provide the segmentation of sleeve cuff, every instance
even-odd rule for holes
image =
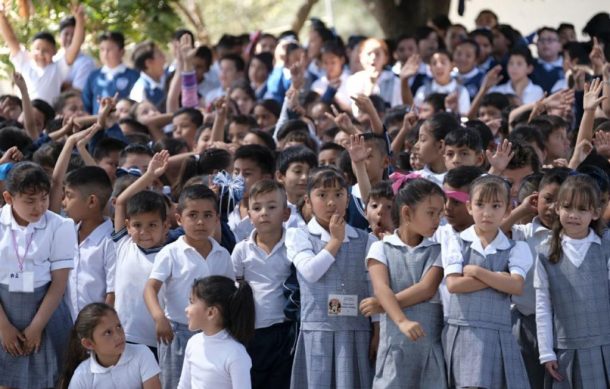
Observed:
[[[541,364],[552,361],[556,361],[557,359],[556,354],[552,352],[550,353],[541,354],[539,357],[539,360]]]
[[[525,281],[526,275],[526,274],[521,268],[515,267],[513,267],[509,269],[511,275],[515,274],[521,276]]]
[[[71,258],[69,259],[63,259],[55,260],[51,261],[50,270],[51,271],[53,271],[63,269],[72,269],[74,266],[73,259]]]
[[[462,264],[449,264],[451,265],[447,265],[444,269],[445,276],[451,274],[462,274],[463,272],[463,268]]]

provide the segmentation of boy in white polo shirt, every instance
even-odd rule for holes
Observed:
[[[255,303],[255,335],[248,345],[247,350],[252,360],[251,378],[253,389],[274,388],[288,388],[290,384],[292,361],[291,349],[294,342],[294,334],[292,322],[287,320],[284,313],[284,308],[287,302],[283,290],[283,284],[291,275],[291,263],[287,256],[284,242],[285,234],[283,223],[289,219],[291,212],[287,205],[287,195],[282,185],[273,180],[262,180],[253,185],[249,194],[249,216],[255,228],[248,239],[237,243],[232,255],[232,259],[237,279],[245,279],[252,287]]]
[[[65,56],[57,61],[52,61],[56,51],[56,44],[53,35],[47,32],[40,32],[33,36],[29,53],[21,46],[6,16],[3,2],[0,6],[0,31],[10,51],[10,59],[16,70],[24,75],[31,99],[39,98],[52,105],[55,99],[60,93],[62,83],[69,73],[72,65],[76,60],[85,37],[85,13],[82,5],[74,6],[71,11],[76,21],[75,32],[71,43],[65,52]]]
[[[180,195],[176,217],[186,234],[163,248],[158,254],[144,292],[145,303],[155,321],[158,342],[159,360],[162,372],[161,379],[164,388],[175,388],[178,384],[184,359],[184,353],[187,342],[194,333],[189,330],[185,310],[188,305],[193,283],[196,279],[214,275],[220,275],[235,279],[234,272],[229,253],[212,238],[219,221],[217,197],[214,192],[205,185],[198,184],[184,188]],[[162,286],[166,289],[163,300],[166,309],[162,308],[158,294]]]
[[[167,216],[168,205],[163,195],[146,189],[166,171],[169,154],[165,150],[153,156],[145,173],[118,195],[115,205],[115,232],[113,236],[116,246],[115,307],[124,329],[127,342],[147,345],[157,355],[157,341],[155,323],[147,308],[142,302],[143,293],[157,255],[165,243],[169,227]]]
[[[114,243],[111,238],[113,231],[112,221],[103,215],[112,191],[112,187],[109,177],[102,168],[95,166],[86,166],[72,171],[66,176],[64,190],[63,207],[68,217],[72,218],[77,224],[78,246],[74,261],[74,267],[70,273],[66,295],[66,299],[70,307],[73,320],[75,320],[81,309],[92,302],[105,302],[110,305],[114,305],[114,284],[116,251]]]

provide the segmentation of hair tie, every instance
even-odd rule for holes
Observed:
[[[460,191],[454,191],[444,190],[445,195],[449,198],[453,199],[461,203],[465,203],[469,201],[470,198],[468,193]]]
[[[244,180],[242,176],[233,177],[224,170],[217,173],[212,179],[212,183],[220,188],[219,201],[220,206],[223,206],[220,203],[224,195],[227,194],[227,212],[230,212],[231,208],[231,201],[235,204],[239,203],[243,197],[245,186]]]
[[[0,165],[0,181],[5,181],[11,169],[13,168],[14,164],[15,163],[9,162],[5,163]]]
[[[418,178],[422,178],[421,174],[413,172],[405,175],[405,174],[397,172],[393,172],[389,177],[392,182],[391,186],[394,194],[397,194],[401,187],[406,183],[410,181]]]
[[[192,156],[195,161],[199,162],[201,157],[201,155],[199,154],[195,154]]]

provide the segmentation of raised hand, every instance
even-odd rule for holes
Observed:
[[[361,112],[368,114],[370,116],[376,114],[376,111],[371,99],[367,96],[363,94],[357,94],[359,95],[351,96],[351,98],[355,104]]]
[[[350,135],[350,143],[348,147],[348,152],[353,163],[361,162],[366,160],[372,148],[367,148],[363,136],[359,135]]]
[[[459,112],[458,97],[457,91],[454,91],[446,96],[444,100],[444,103],[447,111],[456,113]]]
[[[417,75],[419,68],[421,64],[421,58],[418,54],[414,54],[410,56],[402,67],[399,75],[400,79],[409,79]]]
[[[20,161],[23,159],[23,155],[19,149],[16,147],[18,146],[14,146],[10,148],[0,157],[0,164],[9,163],[15,163]]]
[[[305,74],[306,62],[304,58],[302,58],[295,63],[291,67],[290,65],[291,81],[292,87],[298,90],[300,90],[304,87],[305,83]]]
[[[148,167],[147,172],[152,172],[156,178],[161,177],[165,172],[167,170],[169,158],[170,156],[168,150],[163,150],[154,154],[154,155],[149,163]]]
[[[593,39],[593,46],[589,56],[593,68],[596,74],[601,73],[602,69],[606,62],[606,58],[605,57],[602,49],[597,38],[595,36]]]
[[[13,75],[13,81],[14,83],[20,91],[22,94],[25,89],[27,92],[27,88],[25,80],[22,74],[18,72],[14,72]]]
[[[349,115],[345,113],[340,113],[334,105],[331,105],[332,114],[327,112],[326,111],[325,116],[332,120],[336,124],[338,128],[344,131],[349,134],[355,134],[358,132],[353,124],[351,119]]]
[[[593,140],[595,148],[598,154],[599,154],[605,158],[610,158],[610,133],[603,131],[596,131],[594,140]]]
[[[502,173],[507,168],[508,164],[514,155],[514,153],[512,150],[512,143],[505,139],[497,148],[496,150],[492,155],[492,151],[486,150],[486,156],[491,167],[489,173],[498,175]]]
[[[73,3],[70,5],[71,13],[76,19],[84,20],[85,16],[85,12],[83,4]]]
[[[496,65],[495,67],[488,71],[483,80],[481,88],[485,90],[488,90],[495,86],[501,82],[503,77],[501,74],[502,70],[502,65]]]
[[[583,109],[586,111],[594,111],[598,107],[601,102],[607,98],[607,96],[599,96],[602,91],[603,87],[603,83],[601,79],[597,78],[592,80],[592,81],[589,85],[585,85],[585,91],[583,101]]]

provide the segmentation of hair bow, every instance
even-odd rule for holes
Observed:
[[[116,177],[118,178],[126,175],[130,175],[135,177],[139,177],[143,176],[141,171],[138,167],[134,167],[124,168],[121,167],[116,170]]]
[[[465,192],[460,191],[456,191],[444,190],[445,195],[449,198],[453,199],[461,203],[465,203],[469,201],[469,194]]]
[[[243,197],[245,186],[244,178],[241,176],[232,176],[225,171],[220,171],[212,178],[212,183],[220,188],[219,198],[221,202],[226,196],[227,206],[227,212],[230,212],[232,205],[239,203]]]
[[[389,177],[392,182],[392,189],[395,195],[397,194],[401,187],[406,183],[411,180],[417,179],[418,178],[422,178],[421,174],[413,172],[406,175],[398,172],[393,172]]]

